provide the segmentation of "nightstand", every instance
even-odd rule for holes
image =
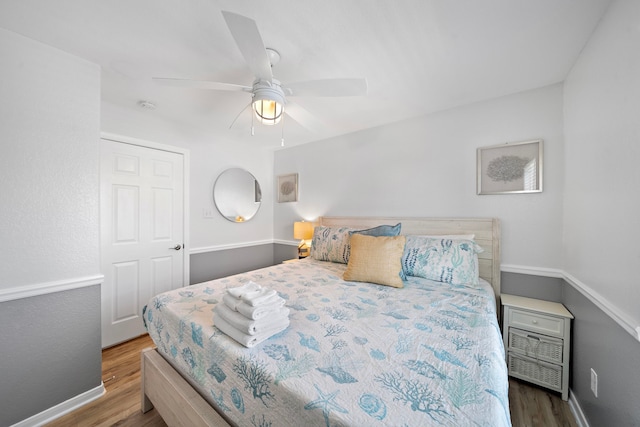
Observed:
[[[508,370],[508,375],[560,392],[563,400],[568,401],[570,342],[571,319],[575,318],[562,304],[553,302],[505,294],[501,294],[501,301],[503,308],[503,339],[506,351]]]

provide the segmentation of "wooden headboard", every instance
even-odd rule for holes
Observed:
[[[485,250],[478,255],[479,261],[479,276],[491,283],[497,299],[500,295],[500,221],[495,218],[430,218],[400,217],[327,217],[318,218],[317,225],[336,227],[345,226],[363,229],[369,228],[384,224],[396,225],[398,222],[402,223],[401,234],[406,235],[412,234],[431,235],[458,234],[474,234],[476,242]]]

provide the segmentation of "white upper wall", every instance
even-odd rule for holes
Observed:
[[[204,135],[196,129],[192,129],[158,118],[151,112],[134,108],[125,109],[103,101],[102,106],[102,131],[105,132],[190,149],[190,243],[192,251],[223,248],[228,245],[238,245],[259,242],[272,242],[273,235],[273,151],[267,148],[259,148],[248,143],[237,142],[229,140],[221,140],[219,135]],[[221,172],[234,166],[245,169],[252,173],[261,185],[263,197],[262,205],[254,218],[246,223],[233,223],[225,219],[217,212],[213,200],[213,187],[216,179]],[[203,214],[204,210],[213,210],[213,217],[205,218]]]
[[[585,285],[631,328],[637,327],[640,340],[640,287],[638,281],[637,269],[640,264],[640,222],[637,217],[640,206],[640,56],[640,2],[629,0],[613,2],[565,82],[565,201],[563,226],[564,230],[564,270]]]
[[[97,65],[0,28],[0,138],[2,149],[0,157],[0,181],[2,185],[2,208],[0,212],[0,240],[2,244],[0,270],[0,289],[4,289],[97,275],[100,271],[99,256],[98,187],[98,146],[100,121],[100,70]]]
[[[300,192],[299,201],[294,203],[274,203],[274,231],[276,240],[292,240],[293,222],[302,218],[311,220],[323,215],[396,216],[433,217],[498,217],[502,224],[502,265],[558,269],[561,265],[563,173],[562,85],[554,85],[539,89],[454,109],[398,123],[279,151],[275,155],[275,175],[298,172]],[[491,195],[476,195],[476,149],[480,147],[539,138],[544,139],[544,192],[535,194]]]

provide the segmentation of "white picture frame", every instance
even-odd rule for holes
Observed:
[[[543,143],[541,139],[509,143],[477,148],[477,195],[539,193],[543,190]]]
[[[278,203],[295,202],[298,200],[298,173],[293,173],[291,174],[281,175],[277,177],[277,184],[278,186],[277,191],[278,199]]]

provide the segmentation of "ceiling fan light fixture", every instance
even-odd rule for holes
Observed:
[[[267,125],[274,125],[280,122],[282,116],[283,108],[282,104],[272,100],[258,100],[253,102],[253,108],[257,118],[260,123]]]
[[[268,125],[274,125],[280,122],[283,116],[285,100],[284,93],[274,79],[274,85],[267,82],[256,82],[254,85],[252,107],[258,121],[263,124]]]

